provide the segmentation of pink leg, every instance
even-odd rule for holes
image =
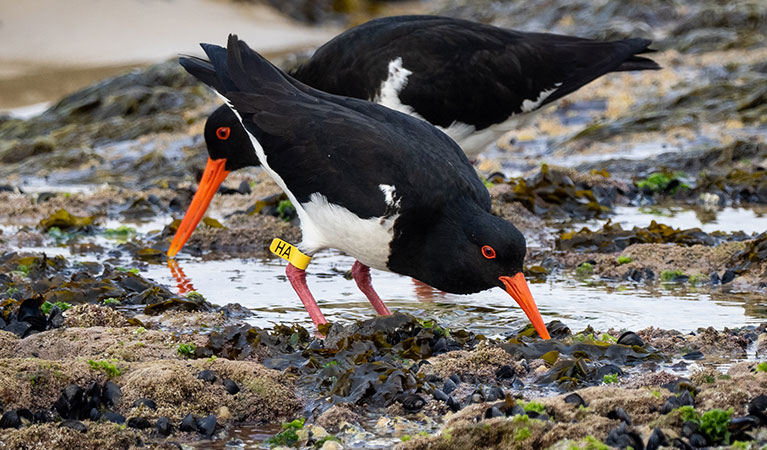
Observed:
[[[387,316],[391,314],[388,309],[375,291],[372,286],[369,267],[356,260],[351,270],[352,276],[360,290],[364,293],[379,315]]]
[[[304,305],[311,318],[316,326],[327,323],[327,322],[317,304],[306,283],[306,274],[305,270],[299,269],[291,264],[288,264],[286,270],[286,274],[292,286]]]

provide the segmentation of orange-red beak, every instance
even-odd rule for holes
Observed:
[[[544,339],[551,339],[541,315],[538,310],[523,274],[521,272],[511,277],[504,276],[498,277],[505,286],[507,292],[510,294],[523,310],[533,325],[538,334]]]
[[[221,184],[230,172],[225,169],[226,159],[222,159],[214,160],[209,158],[197,191],[180,225],[166,255],[171,258],[174,257],[183,246],[191,235],[202,218],[213,197]]]

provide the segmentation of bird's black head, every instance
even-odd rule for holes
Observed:
[[[540,335],[545,338],[549,336],[523,274],[524,259],[526,254],[526,243],[523,235],[513,224],[491,214],[473,203],[459,203],[437,217],[426,221],[421,217],[413,222],[430,223],[428,227],[423,228],[406,218],[400,224],[400,236],[406,236],[405,227],[413,232],[410,239],[400,237],[393,242],[389,265],[391,270],[412,276],[440,290],[458,294],[469,294],[496,287],[504,289],[522,308]]]
[[[222,105],[211,114],[207,120],[204,132],[204,137],[210,158],[214,160],[226,159],[225,168],[229,171],[237,170],[244,167],[260,165],[250,138],[237,117],[227,105]]]

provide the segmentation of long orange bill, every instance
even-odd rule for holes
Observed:
[[[196,193],[181,223],[167,252],[167,256],[173,258],[183,246],[191,235],[202,218],[213,197],[221,184],[230,172],[225,169],[226,158],[215,160],[208,158],[206,167]]]
[[[523,274],[520,272],[512,277],[504,276],[498,277],[505,286],[506,290],[514,299],[523,310],[533,325],[538,334],[544,339],[551,339],[541,315],[538,310]]]

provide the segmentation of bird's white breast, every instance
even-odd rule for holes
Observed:
[[[318,193],[310,195],[310,201],[301,204],[297,209],[301,223],[303,240],[299,247],[310,255],[323,248],[336,248],[355,258],[365,265],[381,270],[388,270],[386,266],[389,256],[394,224],[398,215],[381,218],[376,217],[372,218],[362,219],[344,207],[328,202],[326,197]]]

